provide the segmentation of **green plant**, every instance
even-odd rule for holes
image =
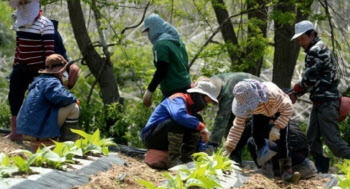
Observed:
[[[54,146],[53,152],[57,153],[60,157],[64,157],[66,158],[66,162],[74,163],[73,158],[75,155],[78,156],[82,156],[83,154],[82,149],[81,149],[76,146],[75,147],[75,143],[71,141],[61,142],[52,141],[55,143],[55,148]]]
[[[36,153],[33,153],[27,150],[21,150],[23,149],[16,150],[10,153],[23,153],[27,155],[28,157],[26,161],[28,165],[38,166],[43,166],[44,164],[55,169],[64,169],[67,167],[63,164],[67,161],[66,157],[60,157],[60,155],[56,153],[51,150],[52,146],[51,146],[40,149],[42,148],[38,148]]]
[[[103,153],[104,155],[108,155],[109,153],[108,146],[115,145],[112,138],[105,138],[101,139],[100,136],[100,132],[98,128],[92,135],[91,135],[81,130],[79,130],[71,129],[72,132],[77,134],[83,137],[84,138],[78,139],[80,140],[75,141],[75,145],[82,150],[82,153],[85,154],[90,152],[93,154],[99,154]]]
[[[336,164],[334,165],[340,169],[339,171],[345,174],[344,177],[345,178],[339,178],[341,177],[337,176],[339,182],[337,186],[343,189],[350,189],[350,160],[344,160],[344,162],[340,164]]]
[[[157,187],[151,182],[143,180],[137,180],[138,183],[144,186],[149,189],[161,188],[178,189],[195,187],[206,188],[222,188],[219,181],[219,178],[222,177],[225,172],[229,172],[233,170],[233,169],[240,170],[238,166],[236,166],[234,162],[227,157],[222,155],[222,150],[217,151],[219,152],[214,152],[212,156],[202,152],[193,154],[195,168],[189,168],[185,165],[179,165],[174,167],[169,170],[174,171],[178,171],[177,175],[173,176],[168,173],[164,173],[164,176],[168,179],[166,183],[161,186]],[[235,174],[235,172],[231,172],[231,174]]]
[[[18,170],[18,168],[16,166],[12,165],[9,156],[4,153],[0,153],[0,179],[1,177],[5,178],[8,177],[15,172],[19,171]]]
[[[30,162],[29,162],[25,160],[20,156],[14,156],[16,157],[12,157],[12,159],[14,163],[14,165],[18,168],[18,172],[23,173],[29,173],[33,170],[30,169]]]

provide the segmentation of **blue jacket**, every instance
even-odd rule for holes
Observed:
[[[68,61],[68,57],[67,56],[65,47],[63,43],[63,40],[59,32],[58,31],[58,21],[56,20],[51,20],[54,26],[54,49],[55,53],[60,54],[62,56]]]
[[[17,118],[17,131],[18,133],[36,137],[39,138],[60,137],[60,129],[58,123],[58,114],[59,108],[64,107],[72,103],[76,102],[76,98],[63,86],[60,80],[55,77],[51,75],[44,74],[34,79],[29,87],[29,91],[28,95],[19,112]]]
[[[191,115],[190,108],[193,103],[192,99],[191,99],[189,94],[176,93],[162,101],[156,108],[149,119],[146,125],[141,132],[141,138],[144,142],[145,138],[151,133],[149,131],[153,128],[158,126],[162,122],[171,118],[180,125],[181,125],[187,128],[201,130],[205,127],[204,124],[199,121],[196,117]]]

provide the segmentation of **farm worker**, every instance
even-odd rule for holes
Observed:
[[[161,162],[155,162],[157,168],[169,168],[181,163],[186,163],[191,161],[191,155],[195,152],[200,136],[204,142],[208,142],[210,134],[204,123],[200,119],[196,117],[197,113],[205,108],[208,103],[218,104],[217,95],[217,89],[213,84],[203,81],[199,81],[195,87],[187,90],[188,94],[184,93],[175,93],[161,102],[155,109],[141,133],[141,137],[148,150],[146,157],[146,164],[147,162],[147,155],[152,155],[152,150],[167,151],[168,155],[166,159]]]
[[[290,152],[292,161],[292,170],[300,173],[300,179],[306,179],[311,177],[317,173],[316,167],[312,161],[308,158],[309,152],[309,146],[305,134],[300,130],[299,126],[296,121],[291,120],[288,124],[287,139],[290,148]],[[254,142],[254,138],[250,137],[247,143],[248,148],[251,155],[256,164],[260,168],[258,171],[266,176],[271,177],[276,176],[280,174],[278,160],[278,154],[277,154],[271,158],[271,162],[268,158],[267,162],[262,165],[257,160],[258,155],[257,154],[257,148]],[[266,145],[271,150],[277,151],[277,147],[275,143],[269,144],[269,141],[265,139]],[[262,133],[268,139],[269,130],[273,125],[269,123],[269,127]],[[246,126],[245,131],[247,130],[251,131],[251,127]],[[258,122],[255,124],[267,124],[262,122]],[[262,119],[261,121],[267,121]]]
[[[185,45],[180,41],[180,36],[175,28],[170,24],[166,22],[157,14],[152,14],[144,20],[144,27],[142,32],[147,32],[148,38],[153,45],[152,51],[154,56],[154,65],[156,69],[151,82],[149,83],[148,88],[144,94],[143,98],[143,102],[146,107],[150,107],[152,103],[152,96],[158,85],[160,84],[160,88],[162,93],[164,97],[168,97],[175,93],[179,92],[186,93],[186,90],[190,88],[191,80],[189,72],[188,61],[188,57]]]
[[[340,102],[340,95],[338,90],[339,78],[337,72],[337,64],[332,52],[322,40],[318,36],[318,34],[315,30],[313,24],[309,21],[305,20],[295,24],[295,34],[291,40],[296,40],[300,46],[304,49],[306,54],[305,61],[305,72],[301,80],[294,85],[293,92],[296,96],[300,96],[308,92],[310,93],[310,99],[313,103],[313,105],[307,130],[307,138],[310,145],[310,151],[315,160],[316,166],[319,172],[328,173],[329,163],[329,158],[324,157],[321,136],[328,147],[336,157],[350,159],[350,149],[346,142],[341,139],[338,122]]]
[[[223,154],[228,155],[235,149],[245,127],[246,118],[250,115],[252,115],[252,135],[258,151],[258,156],[263,159],[275,155],[271,150],[266,150],[265,145],[265,137],[262,133],[266,130],[269,130],[269,140],[272,142],[276,142],[278,147],[279,163],[281,170],[282,180],[289,182],[297,182],[300,178],[300,173],[296,172],[292,173],[292,164],[290,156],[289,147],[287,140],[288,121],[290,120],[293,111],[292,107],[292,103],[288,95],[284,93],[281,89],[271,82],[261,82],[251,79],[247,79],[240,82],[233,88],[233,94],[235,97],[232,104],[232,112],[236,117],[233,122],[233,125],[230,130],[225,145],[226,150]],[[270,124],[275,126],[268,128]],[[274,123],[270,123],[271,118]]]
[[[20,110],[17,119],[17,129],[19,134],[22,134],[25,140],[34,141],[43,141],[51,139],[57,140],[58,137],[62,141],[77,139],[75,134],[70,132],[70,128],[79,129],[78,120],[80,111],[77,103],[77,99],[68,90],[62,83],[62,78],[67,66],[66,60],[60,55],[56,54],[51,54],[46,60],[46,68],[38,71],[43,75],[36,77],[29,87],[29,93]]]
[[[21,135],[16,132],[16,117],[23,102],[25,93],[27,90],[29,85],[33,80],[33,78],[39,75],[37,70],[45,68],[45,59],[50,55],[54,53],[54,27],[51,21],[45,17],[40,9],[39,0],[11,0],[9,3],[11,7],[16,8],[16,20],[14,26],[16,30],[16,46],[13,70],[10,77],[9,92],[8,96],[11,113],[11,132],[7,137],[11,140],[22,140]]]
[[[237,72],[233,72],[231,73],[227,73],[215,75],[210,78],[202,77],[197,78],[197,82],[201,80],[206,80],[214,84],[218,90],[217,98],[219,102],[219,108],[216,115],[215,120],[210,137],[210,140],[208,144],[208,149],[215,149],[221,144],[223,137],[227,137],[228,132],[232,125],[232,123],[235,117],[230,110],[231,110],[232,103],[234,96],[232,93],[233,89],[237,83],[246,79],[255,79],[261,81],[263,80],[249,73]],[[241,157],[240,153],[242,148],[247,144],[245,143],[241,145],[236,147],[235,153],[231,154],[230,158],[234,160],[238,163],[241,163]],[[250,136],[249,132],[246,138],[248,139]]]

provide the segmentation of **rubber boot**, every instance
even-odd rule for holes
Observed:
[[[200,133],[198,132],[189,132],[191,133],[186,133],[184,140],[183,140],[184,142],[181,149],[181,156],[180,160],[184,163],[187,163],[192,161],[192,154],[196,152],[198,142],[199,142],[200,137]]]
[[[63,142],[64,141],[74,141],[78,140],[79,136],[79,135],[72,132],[71,131],[70,129],[82,130],[81,129],[79,126],[79,120],[77,119],[67,119],[64,123],[60,130],[61,135],[59,139],[59,141]]]
[[[301,175],[301,179],[307,179],[317,174],[317,170],[314,164],[309,158],[305,158],[305,160],[301,163],[294,166],[293,165],[293,170],[299,172]]]
[[[323,173],[328,173],[329,169],[330,158],[328,158],[320,155],[318,156],[314,156],[315,164],[317,171]]]
[[[168,148],[168,160],[167,167],[168,169],[182,163],[180,160],[182,143],[184,134],[182,133],[177,133],[169,132],[168,135],[168,143],[169,141]]]
[[[12,116],[11,119],[11,133],[5,137],[5,138],[9,139],[13,141],[22,141],[23,139],[22,135],[17,133],[16,128],[16,116]]]
[[[282,180],[287,182],[294,183],[299,181],[300,179],[300,173],[298,172],[294,172],[293,174],[292,167],[292,163],[291,158],[282,158],[284,159],[279,159],[279,165],[281,170],[281,174]]]

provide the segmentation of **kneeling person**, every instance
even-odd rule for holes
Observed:
[[[316,168],[314,164],[308,157],[309,151],[309,146],[305,134],[300,130],[298,125],[296,121],[290,120],[286,129],[288,129],[287,134],[287,142],[289,146],[290,153],[292,165],[292,171],[300,173],[300,179],[307,179],[315,175],[317,172]],[[280,169],[278,159],[279,154],[278,153],[270,159],[266,159],[267,162],[263,164],[264,165],[259,164],[258,156],[257,147],[254,141],[256,140],[252,137],[248,140],[247,145],[250,153],[257,166],[262,169],[257,171],[269,177],[275,176],[280,174]],[[266,138],[268,138],[268,131],[271,129],[272,125],[270,125],[261,134],[265,136],[266,146],[263,147],[273,151],[277,152],[277,145],[273,142],[269,142]],[[258,124],[265,124],[261,120]],[[250,130],[248,126],[244,130],[248,129]]]
[[[179,164],[191,161],[191,155],[195,152],[200,135],[205,142],[208,142],[210,133],[206,128],[200,117],[197,113],[205,108],[208,103],[218,103],[216,88],[213,84],[201,80],[195,87],[187,90],[189,94],[177,93],[167,98],[159,105],[155,109],[141,133],[141,137],[145,144],[148,150],[146,157],[146,163],[152,167],[157,168],[169,168]],[[151,163],[147,160],[147,156],[151,156],[152,150],[167,152],[164,156],[163,161],[159,159]]]
[[[66,69],[68,63],[66,61],[61,55],[54,54],[47,57],[45,64],[45,70],[38,70],[41,75],[34,80],[29,87],[29,92],[27,97],[19,112],[17,119],[17,125],[18,133],[22,134],[25,140],[36,141],[49,141],[49,139],[56,139],[60,136],[60,140],[75,140],[77,136],[69,132],[63,131],[66,129],[73,128],[78,129],[78,120],[80,111],[75,96],[67,90],[62,83],[63,74]]]

